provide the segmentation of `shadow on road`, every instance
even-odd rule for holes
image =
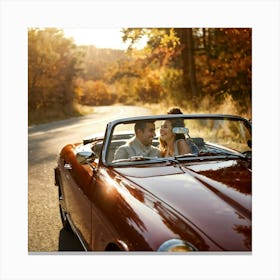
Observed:
[[[59,246],[58,250],[61,251],[84,251],[84,250],[79,240],[75,234],[71,231],[68,231],[64,229],[61,229],[59,236]]]

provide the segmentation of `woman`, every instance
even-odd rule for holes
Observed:
[[[177,156],[178,155],[192,153],[191,148],[189,144],[186,140],[184,134],[176,134],[172,132],[173,127],[184,127],[184,120],[182,119],[172,119],[168,120],[165,120],[160,129],[160,149],[163,157]],[[170,114],[182,114],[181,110],[178,108],[173,108],[166,113]]]

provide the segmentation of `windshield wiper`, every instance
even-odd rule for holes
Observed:
[[[193,159],[198,157],[199,153],[188,153],[186,154],[178,155],[174,157],[176,160],[187,159]]]
[[[190,154],[192,153],[181,155],[175,156],[175,159],[180,161],[185,160],[198,160],[196,159],[202,160],[212,158],[225,158],[223,159],[232,158],[245,158],[245,156],[243,154],[236,152],[237,153],[224,150],[213,150],[209,151],[202,151],[198,153],[194,154]]]
[[[234,151],[230,151],[217,149],[217,150],[215,149],[210,151],[209,152],[215,155],[220,155],[229,157],[233,157],[244,158],[246,157],[241,153]]]
[[[219,145],[217,145],[210,143],[212,144],[207,144],[206,152],[211,153],[215,155],[224,155],[237,157],[241,158],[245,158],[245,157],[242,153],[238,152],[238,151],[223,147]]]
[[[112,163],[127,162],[133,162],[142,161],[155,159],[152,157],[137,156],[133,156],[129,158],[120,159],[112,161],[114,162]]]
[[[178,161],[174,158],[167,158],[155,157],[137,156],[132,156],[132,157],[125,159],[121,159],[115,160],[111,163],[115,163],[132,162],[140,162],[144,161],[161,162],[173,162],[178,163]]]

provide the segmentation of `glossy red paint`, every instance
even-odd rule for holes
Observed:
[[[136,168],[129,168],[117,169],[118,172],[140,187],[153,194],[157,199],[157,201],[172,207],[174,211],[193,223],[207,236],[214,236],[213,241],[225,250],[235,250],[240,251],[247,250],[251,250],[251,187],[250,183],[251,171],[248,169],[239,170],[239,163],[233,164],[230,168],[227,161],[220,162],[215,162],[205,163],[199,167],[205,171],[196,172],[192,169],[198,169],[198,165],[181,167],[171,166],[162,168],[161,166],[150,168],[142,168],[140,176]],[[227,178],[232,178],[234,173],[238,173],[236,180],[242,185],[238,189],[234,181],[233,185],[230,180],[223,182],[224,176],[226,172]],[[209,169],[211,165],[211,172]]]

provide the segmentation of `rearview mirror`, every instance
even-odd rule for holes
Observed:
[[[185,127],[174,127],[172,130],[173,133],[178,134],[187,134],[188,136],[189,130],[189,129]]]

